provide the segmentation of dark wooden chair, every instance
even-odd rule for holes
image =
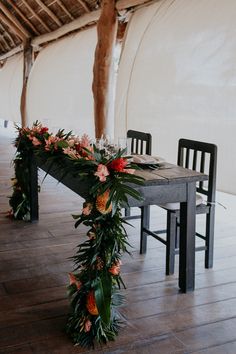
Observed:
[[[128,130],[127,133],[127,138],[131,138],[131,153],[134,154],[144,154],[151,155],[152,145],[152,137],[150,133],[146,133],[133,130]]]
[[[214,226],[215,214],[216,173],[217,161],[217,146],[213,144],[185,139],[179,139],[178,156],[177,165],[207,174],[209,177],[208,181],[204,182],[199,182],[196,187],[197,194],[196,197],[196,214],[206,214],[205,232],[204,236],[196,231],[196,235],[205,241],[205,245],[200,247],[196,247],[196,251],[205,250],[205,267],[210,269],[213,265]],[[180,209],[179,203],[170,203],[160,206],[167,211],[167,230],[151,231],[146,227],[142,227],[141,232],[141,246],[140,253],[145,253],[147,240],[147,235],[150,235],[166,245],[166,274],[169,275],[174,273],[175,254],[178,254],[178,236]],[[160,234],[166,233],[166,239],[162,238]],[[206,200],[202,199],[205,195]]]
[[[133,130],[128,130],[127,133],[127,138],[131,138],[131,154],[142,154],[151,155],[152,145],[152,138],[151,134]],[[139,215],[131,215],[131,213],[130,208],[126,208],[125,211],[125,218],[126,220],[135,219],[141,218],[141,214]]]

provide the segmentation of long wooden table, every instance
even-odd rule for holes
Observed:
[[[179,262],[179,287],[182,292],[194,291],[195,282],[195,225],[196,191],[196,182],[207,180],[209,176],[171,164],[165,164],[165,166],[155,170],[139,170],[135,173],[144,178],[144,186],[134,186],[139,191],[143,197],[142,202],[131,198],[129,200],[129,205],[143,207],[144,223],[148,224],[149,220],[149,214],[148,209],[150,205],[164,204],[168,202],[180,202],[180,239]],[[48,172],[48,166],[38,163],[32,158],[31,171],[31,220],[38,220],[38,197],[37,166]],[[78,178],[68,175],[63,177],[58,169],[50,169],[50,175],[59,180],[65,185],[85,199],[88,194],[88,189],[85,182],[78,182]]]

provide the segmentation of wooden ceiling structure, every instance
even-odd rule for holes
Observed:
[[[25,124],[25,102],[27,82],[29,74],[34,58],[34,53],[39,51],[47,44],[69,34],[83,29],[89,26],[97,24],[101,20],[100,30],[98,30],[98,43],[95,57],[93,90],[96,108],[106,104],[106,98],[99,99],[99,97],[96,105],[97,96],[101,92],[95,87],[104,83],[104,78],[100,77],[101,65],[105,65],[105,85],[103,88],[103,94],[107,90],[109,78],[108,77],[110,60],[102,62],[102,56],[110,57],[114,43],[114,36],[117,36],[118,21],[135,8],[154,2],[159,0],[0,0],[0,68],[8,58],[20,52],[24,52],[24,70],[21,106],[22,123]],[[99,109],[97,113],[95,109],[95,120],[96,126],[101,123],[99,127],[96,127],[96,135],[99,136],[104,132],[104,126],[106,118],[106,109]],[[96,117],[97,114],[104,117]],[[115,19],[115,21],[109,20],[111,18]]]

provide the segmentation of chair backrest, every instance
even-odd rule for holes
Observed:
[[[217,147],[215,144],[185,139],[180,139],[178,149],[178,159],[177,164],[180,166],[204,173],[208,175],[208,182],[199,182],[197,185],[197,192],[206,195],[208,202],[215,202],[216,184],[217,155]]]
[[[133,130],[128,130],[127,133],[127,137],[132,139],[131,142],[131,153],[134,154],[144,154],[151,155],[152,137],[150,133],[146,133]]]

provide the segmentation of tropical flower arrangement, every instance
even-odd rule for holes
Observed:
[[[98,149],[91,141],[87,135],[78,137],[60,130],[54,135],[37,121],[32,128],[17,128],[18,134],[15,143],[17,150],[16,157],[14,161],[15,173],[13,180],[13,193],[10,199],[10,204],[12,208],[12,215],[18,219],[29,220],[30,210],[29,180],[30,174],[29,167],[29,161],[32,157],[48,163],[50,166],[59,165],[64,175],[71,174],[78,177],[78,181],[85,178],[88,189],[88,196],[79,215],[73,215],[76,229],[81,223],[87,227],[87,240],[78,245],[77,251],[74,257],[74,270],[69,275],[68,293],[70,298],[71,310],[67,324],[67,331],[74,343],[86,347],[94,347],[95,342],[102,343],[115,339],[121,323],[118,307],[122,304],[124,299],[120,291],[121,286],[125,286],[121,277],[122,253],[127,252],[128,241],[126,231],[124,227],[125,221],[120,210],[127,205],[129,196],[140,200],[140,194],[133,188],[131,184],[142,184],[143,180],[134,173],[135,166],[130,163],[128,158],[124,157],[125,149],[110,153],[106,148]]]

